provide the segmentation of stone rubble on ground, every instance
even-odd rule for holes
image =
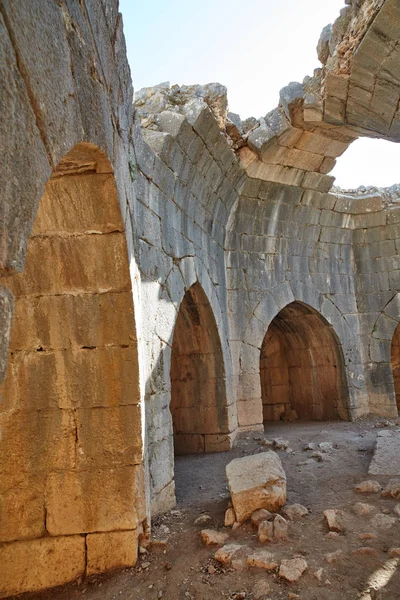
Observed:
[[[293,558],[295,559],[282,560],[280,565],[279,574],[280,577],[290,582],[290,583],[297,582],[306,570],[308,566],[307,562],[301,558]]]
[[[375,511],[375,507],[369,504],[360,502],[358,502],[353,505],[352,509],[354,513],[358,516],[364,516],[369,515],[373,512]]]
[[[253,567],[261,568],[267,570],[272,570],[278,567],[278,563],[273,554],[265,550],[258,550],[253,552],[247,556],[247,562],[248,566]]]
[[[200,532],[201,541],[202,541],[204,545],[210,546],[211,545],[221,545],[225,543],[229,536],[227,533],[225,533],[209,529],[205,529]]]
[[[264,521],[268,521],[274,518],[274,514],[269,511],[265,509],[259,509],[255,511],[254,511],[251,516],[251,521],[254,525],[258,527],[261,522]]]
[[[376,493],[381,492],[382,488],[382,486],[377,481],[373,480],[366,480],[355,486],[354,491],[358,493]]]
[[[341,533],[345,531],[345,527],[343,521],[344,514],[343,511],[335,509],[326,509],[323,513],[328,525],[329,530],[334,532]]]
[[[299,503],[296,503],[291,505],[286,505],[280,510],[283,516],[291,521],[296,521],[309,514],[308,509]]]
[[[391,498],[400,499],[400,479],[394,479],[390,480],[381,493],[382,498],[383,497],[387,497]]]

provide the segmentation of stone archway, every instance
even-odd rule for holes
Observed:
[[[199,283],[195,283],[186,293],[181,304],[174,332],[171,357],[171,398],[170,409],[173,423],[175,455],[229,450],[231,443],[229,432],[225,369],[220,339],[214,315],[206,295]]]
[[[145,516],[142,505],[144,489],[137,344],[128,257],[123,223],[111,165],[102,153],[92,145],[80,144],[64,157],[45,186],[28,245],[25,271],[2,281],[12,290],[15,297],[15,310],[11,334],[8,370],[2,388],[0,457],[0,489],[2,500],[0,515],[0,561],[4,565],[17,592],[54,586],[85,574],[91,574],[136,563],[138,526]]]
[[[260,359],[260,370],[263,412],[264,421],[275,420],[282,418],[293,418],[295,410],[298,419],[330,420],[339,418],[348,419],[348,392],[344,372],[343,356],[337,337],[329,323],[315,310],[300,302],[293,302],[282,309],[270,324],[262,345]]]
[[[392,369],[395,392],[397,409],[400,414],[400,322],[396,328],[393,334],[391,346],[391,365]]]

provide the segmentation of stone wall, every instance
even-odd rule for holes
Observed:
[[[226,90],[219,84],[178,87],[165,84],[139,91],[132,106],[132,87],[117,1],[34,0],[24,7],[10,0],[0,0],[2,101],[0,189],[0,376],[1,390],[0,493],[0,597],[50,586],[136,562],[138,539],[148,539],[150,517],[175,505],[174,451],[222,451],[231,447],[239,430],[262,429],[264,418],[277,418],[295,409],[299,416],[353,419],[368,413],[397,416],[394,376],[398,371],[398,326],[400,320],[399,209],[396,190],[345,192],[332,188],[331,168],[353,141],[364,134],[399,141],[397,100],[400,94],[400,62],[394,42],[400,38],[397,0],[351,2],[331,28],[325,28],[317,50],[323,66],[301,83],[291,83],[281,91],[279,106],[260,119],[242,120],[228,111]]]

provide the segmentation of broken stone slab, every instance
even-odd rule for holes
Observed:
[[[352,509],[354,513],[358,516],[366,516],[371,514],[375,509],[375,507],[369,504],[360,502],[358,502],[353,505]]]
[[[291,583],[298,581],[308,567],[307,563],[304,559],[300,558],[294,558],[296,559],[282,560],[279,571],[279,576],[284,579],[285,579]]]
[[[233,508],[228,508],[225,513],[224,522],[224,526],[226,527],[233,526],[233,525],[236,521],[236,517],[235,512]]]
[[[265,509],[258,509],[252,513],[251,518],[252,523],[258,527],[260,523],[264,521],[268,521],[272,519],[274,515],[269,511]]]
[[[213,545],[221,545],[225,543],[229,536],[229,534],[209,529],[205,529],[200,532],[201,539],[204,544],[208,546]]]
[[[277,450],[285,450],[290,446],[290,442],[284,438],[280,437],[272,440],[274,449]]]
[[[286,503],[286,476],[279,458],[275,452],[270,451],[235,459],[226,466],[226,471],[233,507],[235,511],[237,521],[243,522],[250,518],[253,512],[258,509],[264,508],[272,512],[277,512]]]
[[[308,509],[299,503],[296,503],[292,505],[287,505],[282,508],[281,512],[283,516],[291,521],[296,521],[300,519],[309,513]]]
[[[369,475],[400,475],[400,434],[394,431],[387,431],[385,435],[377,438],[373,457],[368,470]]]
[[[272,570],[277,568],[278,564],[273,554],[265,550],[258,550],[253,552],[247,556],[247,562],[248,566],[253,567],[261,568],[267,570]]]
[[[343,521],[343,512],[339,510],[335,509],[326,509],[323,513],[328,525],[329,530],[335,532],[340,533],[344,531],[345,527]]]
[[[334,552],[325,554],[325,559],[327,563],[332,564],[337,562],[341,560],[345,557],[345,553],[341,550],[337,550]]]
[[[382,488],[382,486],[377,481],[373,480],[366,480],[358,484],[354,489],[354,491],[358,493],[376,493],[381,492]]]
[[[227,565],[231,564],[233,557],[239,552],[243,549],[243,546],[239,544],[226,544],[215,553],[214,558],[219,562],[223,564]]]
[[[274,521],[262,521],[259,525],[258,529],[258,533],[259,541],[262,543],[285,540],[288,538],[289,524],[282,516],[276,515]]]

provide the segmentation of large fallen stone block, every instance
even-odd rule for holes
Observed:
[[[377,438],[374,454],[369,467],[368,473],[371,475],[400,475],[400,434],[394,431],[388,431],[386,435],[382,435],[383,431]]]
[[[275,452],[271,451],[232,460],[226,467],[226,473],[230,490],[232,502],[238,522],[245,522],[255,510],[263,508],[275,513],[286,503],[286,477],[280,459]]]

